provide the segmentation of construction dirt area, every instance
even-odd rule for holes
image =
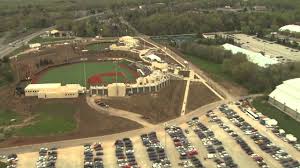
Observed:
[[[220,100],[214,93],[201,82],[191,82],[190,84],[189,93],[187,101],[186,111],[189,112],[194,110],[204,105]]]
[[[104,113],[97,112],[88,106],[85,100],[85,96],[77,99],[63,99],[43,100],[31,98],[26,99],[20,98],[11,99],[11,102],[5,101],[1,101],[1,108],[7,108],[15,106],[14,110],[19,114],[23,116],[24,119],[29,118],[36,115],[36,107],[40,105],[60,103],[61,104],[70,104],[77,110],[74,114],[73,119],[77,126],[72,131],[61,134],[48,135],[38,136],[18,136],[13,134],[10,138],[0,143],[0,147],[5,147],[32,144],[48,142],[88,137],[104,135],[122,132],[135,129],[141,128],[141,126],[135,122],[125,119],[108,115]],[[27,125],[31,125],[38,121],[34,119]],[[1,99],[6,99],[3,97],[4,93],[2,91]]]
[[[182,104],[185,90],[186,81],[180,80],[172,80],[169,86],[161,89],[158,93],[150,94],[133,95],[133,96],[121,98],[115,97],[106,97],[102,100],[111,106],[111,107],[128,111],[140,114],[144,116],[148,120],[152,123],[156,123],[173,119],[179,116],[181,111]]]

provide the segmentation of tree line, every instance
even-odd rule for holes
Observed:
[[[211,46],[200,44],[193,42],[189,43],[182,44],[179,49],[185,54],[190,55],[196,58],[206,60],[222,66],[222,72],[228,76],[230,76],[233,81],[240,84],[246,88],[251,92],[255,93],[260,92],[269,92],[276,88],[275,87],[283,82],[283,81],[294,78],[300,78],[300,62],[296,62],[283,64],[270,65],[268,68],[263,68],[247,60],[246,55],[240,53],[236,54],[233,54],[229,51],[224,50],[221,46]]]
[[[13,73],[10,67],[9,58],[7,57],[2,58],[4,59],[0,59],[0,87],[2,82],[2,85],[4,82],[4,84],[8,83],[13,82],[14,78]]]
[[[228,36],[224,36],[224,37],[221,35],[214,35],[214,37],[212,38],[204,38],[202,34],[198,36],[200,36],[200,37],[197,41],[198,43],[208,45],[221,45],[227,43],[235,45],[239,45],[234,41],[234,38]]]
[[[111,18],[106,18],[102,20],[103,19],[91,18],[86,20],[74,22],[71,20],[66,20],[58,21],[57,23],[58,29],[62,30],[66,30],[74,32],[75,35],[81,37],[94,37],[100,35],[98,36],[109,37],[116,37],[128,35],[133,35],[133,32],[125,25],[121,23],[118,17],[111,16]]]
[[[130,12],[127,13],[127,19],[133,25],[141,32],[148,35],[160,35],[175,34],[198,33],[212,32],[225,31],[233,31],[238,30],[244,33],[249,34],[256,34],[260,37],[268,33],[273,31],[277,31],[281,26],[288,24],[293,23],[300,20],[300,11],[287,11],[283,13],[278,11],[256,12],[220,12],[212,10],[207,12],[195,11],[172,12],[168,11],[162,11],[158,13],[148,13],[142,10],[138,11]]]

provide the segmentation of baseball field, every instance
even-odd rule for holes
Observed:
[[[112,61],[90,62],[84,62],[71,64],[55,67],[50,68],[36,75],[37,76],[33,79],[33,83],[52,83],[73,84],[79,84],[83,86],[98,85],[105,85],[116,82],[125,83],[129,83],[134,82],[137,77],[139,76],[135,69],[130,66],[130,62],[124,60],[120,61]]]

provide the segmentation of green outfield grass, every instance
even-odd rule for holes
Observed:
[[[34,111],[38,116],[32,124],[16,130],[17,135],[26,136],[41,136],[50,135],[61,134],[65,133],[70,132],[76,129],[77,126],[75,118],[76,108],[73,104],[69,103],[48,103],[46,104],[42,104],[37,107]]]
[[[126,68],[119,67],[117,64],[111,61],[106,61],[104,62],[93,62],[79,63],[67,65],[50,69],[44,73],[39,76],[36,82],[37,83],[51,83],[74,84],[81,84],[82,86],[86,86],[85,84],[85,75],[86,77],[86,81],[88,81],[88,78],[94,75],[101,73],[115,72],[115,71],[124,73],[125,77],[125,78],[118,77],[117,82],[135,81],[135,77],[134,75],[131,71]],[[103,82],[108,83],[112,83],[116,81],[116,79],[113,75],[113,77],[105,77]],[[120,61],[119,64],[127,64],[127,61]],[[83,74],[85,70],[86,75]]]

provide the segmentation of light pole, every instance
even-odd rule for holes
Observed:
[[[85,60],[84,62],[84,76],[85,88],[86,86],[86,73]]]

